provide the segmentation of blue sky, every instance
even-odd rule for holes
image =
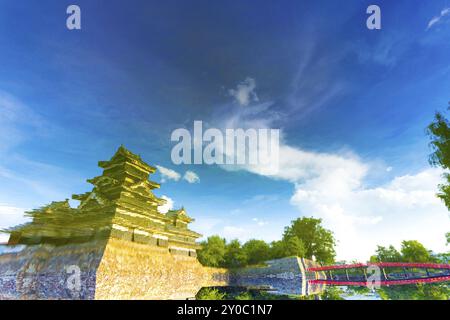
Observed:
[[[418,239],[435,251],[445,250],[444,233],[450,229],[447,209],[434,196],[442,172],[429,166],[427,160],[429,149],[425,129],[436,110],[445,110],[450,97],[450,24],[449,1],[378,1],[382,15],[382,30],[367,30],[366,25],[368,1],[135,1],[77,1],[82,13],[82,30],[70,31],[65,27],[67,1],[0,2],[0,226],[9,226],[23,221],[22,211],[89,190],[86,179],[101,174],[96,161],[110,158],[120,144],[139,154],[148,162],[174,171],[167,176],[155,175],[154,180],[165,181],[157,194],[172,198],[175,207],[183,205],[196,220],[192,228],[206,235],[218,233],[228,238],[276,240],[291,220],[301,216],[321,217],[339,241],[338,258],[366,260],[378,244],[398,244],[405,239]],[[176,128],[192,128],[194,120],[201,120],[213,127],[221,128],[230,123],[242,127],[262,126],[282,129],[281,174],[267,177],[259,168],[228,168],[204,165],[173,165],[170,156],[171,147],[170,134]],[[230,93],[246,88],[250,101],[245,105]],[[200,178],[192,184],[182,178],[188,170]]]

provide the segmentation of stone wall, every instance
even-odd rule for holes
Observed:
[[[0,255],[0,299],[185,299],[194,298],[197,292],[203,287],[228,286],[238,286],[270,289],[273,293],[284,294],[303,295],[319,293],[324,288],[316,286],[311,288],[307,280],[325,277],[324,274],[306,272],[307,268],[316,265],[311,261],[295,257],[268,261],[265,266],[243,268],[230,272],[225,269],[203,267],[196,258],[186,254],[179,254],[166,247],[145,244],[114,238],[75,245],[55,246],[45,245],[29,246],[19,252]]]
[[[318,265],[312,261],[303,258],[293,257],[285,258],[267,261],[265,265],[242,268],[233,271],[230,276],[230,286],[235,286],[255,288],[266,289],[275,294],[290,295],[306,295],[319,293],[323,290],[323,286],[311,286],[308,281],[319,276],[319,273],[312,272],[308,272],[306,268]]]
[[[172,254],[165,248],[144,245],[134,242],[129,242],[117,239],[110,239],[105,249],[104,255],[97,272],[96,299],[181,299],[194,298],[196,294],[202,287],[221,286],[228,284],[228,274],[226,269],[207,268],[202,266],[196,258],[184,255]]]
[[[224,269],[204,268],[196,258],[187,255],[171,254],[167,248],[141,244],[120,239],[110,239],[105,241],[90,242],[83,244],[60,246],[51,246],[47,245],[29,246],[19,252],[0,255],[0,299],[182,299],[193,298],[200,289],[205,286],[219,286],[228,284],[228,272]],[[80,282],[77,283],[78,270]]]
[[[239,269],[232,272],[230,279],[230,285],[235,286],[269,289],[273,294],[302,295],[302,274],[297,257],[293,257],[291,258],[286,258],[269,261],[263,266],[248,267]]]
[[[19,252],[0,255],[0,299],[93,299],[95,295],[96,272],[104,250],[105,242],[95,242],[79,245],[71,245],[55,247],[47,245],[29,246]],[[73,274],[80,280],[73,280]]]

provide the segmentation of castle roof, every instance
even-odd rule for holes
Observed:
[[[98,164],[101,168],[107,169],[115,165],[127,162],[131,163],[148,172],[148,173],[152,173],[156,172],[156,168],[149,165],[141,159],[140,155],[136,155],[127,149],[122,145],[121,145],[111,159],[106,161],[99,161]]]
[[[178,219],[187,223],[194,221],[194,219],[188,216],[183,206],[182,208],[181,208],[177,210],[169,210],[166,214],[167,217]]]
[[[14,235],[18,243],[30,244],[46,242],[55,243],[70,243],[76,241],[89,241],[99,236],[108,237],[110,233],[104,231],[115,229],[115,234],[122,233],[124,237],[133,241],[135,232],[159,239],[165,239],[178,245],[183,244],[189,248],[196,248],[195,239],[201,236],[187,228],[187,224],[193,221],[186,213],[184,208],[177,210],[171,210],[166,215],[159,212],[157,207],[164,204],[165,200],[154,195],[152,190],[161,186],[147,178],[157,170],[143,161],[141,157],[121,146],[109,161],[100,161],[99,166],[104,169],[102,175],[88,180],[93,186],[93,190],[77,195],[73,195],[73,199],[80,200],[78,208],[71,208],[67,200],[60,202],[53,202],[49,205],[27,213],[34,219],[30,223],[13,228],[6,231]]]

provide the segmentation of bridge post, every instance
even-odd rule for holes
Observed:
[[[345,269],[345,272],[347,281],[350,281],[348,271],[348,269]]]
[[[403,270],[405,278],[408,278],[408,271],[406,267],[403,267]]]
[[[385,268],[380,269],[382,270],[383,281],[384,279],[385,281],[389,279],[388,278],[385,271]]]
[[[329,275],[329,277],[332,281],[333,279],[333,275],[331,270],[328,271]]]

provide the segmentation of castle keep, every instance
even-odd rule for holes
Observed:
[[[192,298],[204,286],[225,285],[228,281],[228,270],[208,268],[201,265],[196,258],[196,251],[200,246],[195,242],[201,235],[187,228],[192,220],[183,208],[162,213],[158,211],[158,207],[165,204],[165,200],[154,195],[153,190],[161,186],[148,179],[157,170],[143,161],[140,157],[121,146],[110,160],[97,163],[104,170],[100,176],[88,180],[93,186],[92,191],[72,197],[80,202],[77,208],[70,207],[68,200],[57,202],[27,213],[32,218],[31,222],[5,231],[10,233],[8,245],[14,248],[20,244],[21,251],[0,255],[0,299],[181,299]],[[78,273],[80,286],[71,283],[74,275]]]
[[[93,186],[92,191],[71,197],[81,202],[77,208],[70,208],[68,201],[56,202],[37,210],[28,213],[33,219],[31,223],[8,230],[11,234],[9,244],[41,244],[45,243],[59,245],[78,243],[110,238],[116,238],[148,245],[166,248],[172,253],[195,257],[198,246],[195,241],[202,235],[188,229],[188,224],[194,220],[187,215],[184,208],[169,211],[165,214],[159,212],[157,207],[164,204],[165,200],[154,195],[153,190],[161,186],[157,183],[149,180],[149,175],[155,173],[156,169],[146,163],[138,156],[121,146],[109,161],[99,161],[99,166],[104,170],[102,175],[88,180]]]
[[[152,192],[161,185],[149,180],[149,175],[156,172],[155,168],[147,164],[138,156],[121,146],[109,161],[100,161],[99,165],[103,170],[102,175],[88,180],[93,186],[92,191],[72,197],[80,202],[77,208],[70,207],[68,200],[57,202],[27,213],[33,221],[6,231],[10,234],[8,245],[13,248],[19,245],[19,251],[0,255],[0,300],[5,299],[182,299],[193,298],[202,287],[228,286],[270,287],[281,293],[308,294],[317,288],[309,288],[307,279],[317,275],[308,275],[305,266],[306,260],[293,257],[269,262],[266,267],[248,268],[231,271],[226,269],[203,267],[196,258],[196,250],[201,247],[195,242],[201,235],[187,228],[192,220],[183,208],[162,213],[158,211],[158,207],[165,204],[165,200],[157,197]],[[74,276],[79,280],[74,282]]]

